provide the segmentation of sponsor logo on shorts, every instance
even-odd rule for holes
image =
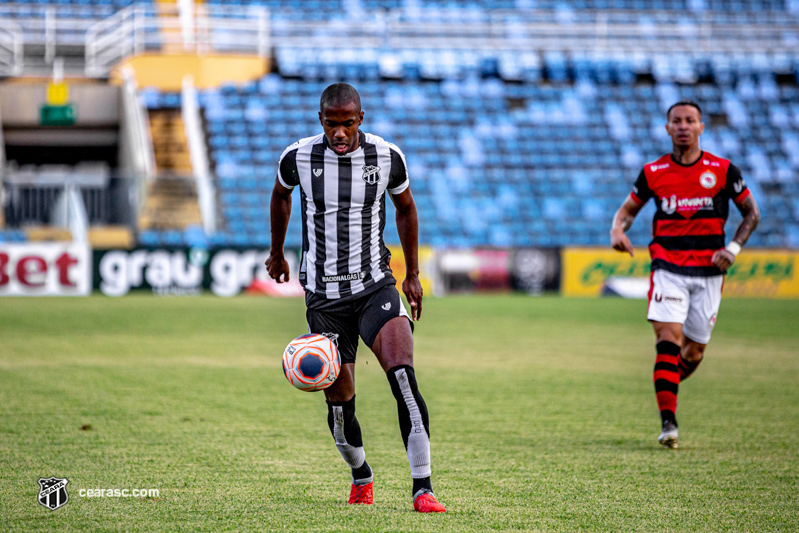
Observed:
[[[322,282],[327,283],[344,281],[348,281],[363,280],[366,274],[365,272],[357,272],[353,273],[331,276],[322,276],[321,278]]]
[[[716,322],[717,316],[717,314],[713,314],[710,318],[708,322],[709,327],[712,328],[714,327]]]
[[[381,307],[383,310],[388,311],[391,309],[391,302],[384,303]]]
[[[656,293],[654,297],[655,301],[659,303],[665,300],[667,302],[673,302],[680,303],[684,300],[683,299],[682,297],[675,297],[666,295],[658,294]]]
[[[331,333],[324,332],[319,334],[322,335],[328,338],[332,343],[338,347],[338,342],[339,334],[335,333]]]

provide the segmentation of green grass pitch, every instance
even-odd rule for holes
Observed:
[[[680,450],[665,450],[656,443],[659,425],[652,383],[655,339],[644,317],[646,302],[615,299],[588,300],[501,295],[427,299],[415,336],[417,376],[431,414],[434,489],[449,511],[444,515],[418,515],[411,510],[409,473],[389,386],[373,356],[362,345],[357,366],[358,408],[368,459],[376,474],[374,506],[347,506],[350,477],[328,433],[323,394],[294,391],[281,373],[280,358],[287,341],[305,331],[303,301],[247,297],[160,298],[136,295],[118,299],[97,296],[81,299],[0,299],[0,528],[4,531],[490,531],[799,531],[799,301],[725,300],[704,364],[679,390]],[[38,477],[68,477],[69,503],[53,512],[37,503]],[[81,498],[80,489],[159,488],[158,498]]]

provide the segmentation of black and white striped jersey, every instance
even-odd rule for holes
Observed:
[[[329,148],[324,134],[302,139],[288,147],[281,156],[277,177],[283,186],[290,189],[300,185],[303,244],[299,278],[309,296],[307,302],[331,300],[337,300],[355,295],[365,295],[385,285],[396,283],[389,266],[390,254],[383,241],[383,232],[386,218],[385,191],[398,195],[410,186],[405,158],[398,147],[375,135],[359,132],[359,148],[340,157]]]

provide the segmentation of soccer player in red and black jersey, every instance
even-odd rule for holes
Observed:
[[[657,354],[654,370],[655,390],[663,427],[657,440],[666,447],[676,448],[678,438],[676,413],[679,384],[693,373],[702,360],[714,326],[720,303],[724,275],[759,222],[760,216],[756,202],[744,182],[739,169],[726,160],[701,150],[699,140],[704,128],[700,106],[693,101],[681,100],[667,110],[666,130],[672,140],[672,153],[644,166],[631,192],[614,216],[611,232],[612,249],[634,255],[634,249],[626,233],[641,209],[650,198],[655,200],[657,208],[653,223],[653,238],[649,247],[652,263],[647,319],[652,323],[656,337]],[[724,228],[731,198],[744,217],[726,247]]]

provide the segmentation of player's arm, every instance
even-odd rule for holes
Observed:
[[[620,252],[625,252],[629,253],[631,257],[634,256],[634,248],[626,233],[632,224],[643,205],[636,202],[632,195],[628,195],[624,202],[614,215],[610,235],[612,248]]]
[[[271,243],[270,254],[265,263],[269,275],[279,283],[289,281],[289,267],[284,255],[284,244],[291,212],[291,196],[292,190],[285,187],[281,184],[278,178],[276,178],[270,202],[270,215]]]
[[[724,249],[718,250],[714,253],[712,260],[713,264],[723,271],[726,271],[734,262],[743,245],[747,242],[749,238],[759,223],[760,219],[760,214],[759,209],[754,198],[751,194],[747,194],[745,198],[735,204],[739,210],[743,217],[735,232],[733,239]]]
[[[419,320],[421,316],[423,292],[419,276],[418,243],[418,218],[416,205],[409,186],[400,193],[390,196],[396,209],[396,221],[399,237],[405,258],[406,270],[405,278],[402,284],[402,289],[411,308],[411,316],[413,320]]]

